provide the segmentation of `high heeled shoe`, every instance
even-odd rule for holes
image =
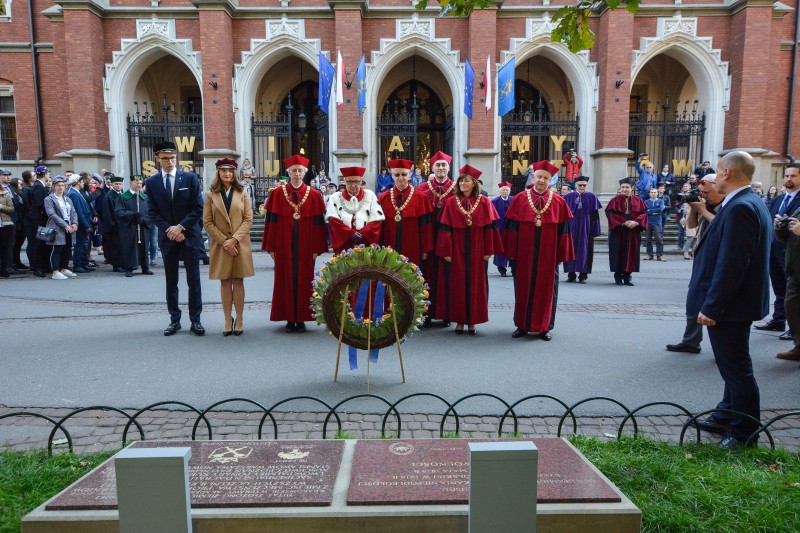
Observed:
[[[232,320],[229,316],[225,321],[225,328],[222,332],[223,336],[229,336],[233,333],[232,328]]]
[[[239,336],[243,334],[243,329],[242,318],[240,317],[236,317],[234,321],[234,326],[233,333],[235,336]]]
[[[457,325],[454,331],[456,335],[462,335],[464,332],[463,325],[461,325]],[[459,327],[459,326],[460,326],[460,330]]]

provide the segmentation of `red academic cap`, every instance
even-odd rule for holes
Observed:
[[[507,181],[503,181],[498,184],[498,188],[507,187],[511,188],[512,186],[512,184],[511,183]]]
[[[534,163],[534,171],[542,170],[546,171],[552,176],[558,173],[559,169],[548,160],[545,160]]]
[[[410,170],[414,164],[413,161],[408,160],[404,159],[394,159],[389,161],[389,168],[402,168]]]
[[[352,167],[344,167],[340,168],[341,175],[344,177],[352,177],[356,176],[362,178],[367,168],[354,166]]]
[[[217,169],[234,169],[234,170],[238,168],[238,164],[233,160],[229,158],[224,158],[216,161],[215,165]]]
[[[283,160],[283,162],[287,169],[295,165],[300,165],[304,167],[308,167],[309,161],[310,160],[298,155],[294,155]]]
[[[481,171],[467,164],[462,167],[459,171],[459,175],[468,175],[472,177],[477,181],[482,174]]]
[[[451,164],[452,160],[452,156],[450,156],[440,151],[437,151],[430,159],[430,164],[432,165],[438,161],[439,160],[444,160],[449,164]]]

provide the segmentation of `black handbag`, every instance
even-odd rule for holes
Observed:
[[[37,228],[36,237],[37,239],[49,244],[53,243],[55,241],[56,233],[54,228],[50,228],[45,226],[40,226]]]

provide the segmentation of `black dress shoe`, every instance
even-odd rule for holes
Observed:
[[[676,352],[691,353],[696,354],[701,352],[701,348],[697,347],[682,342],[677,344],[670,344],[666,345],[666,351]]]
[[[757,442],[752,442],[754,441],[747,442],[739,440],[731,434],[727,434],[719,443],[719,447],[724,449],[733,450],[744,448],[753,448],[757,446]]]
[[[793,340],[793,336],[791,330],[787,330],[778,337],[781,340]]]
[[[143,275],[154,275],[154,272],[148,269],[144,270],[142,272]]]
[[[754,325],[754,328],[758,330],[773,331],[785,331],[785,323],[773,320],[769,321]]]
[[[306,326],[304,322],[296,322],[295,325],[295,331],[298,332],[306,332],[307,330]]]
[[[517,328],[512,334],[512,338],[518,338],[526,336],[527,332],[521,328]]]
[[[286,326],[285,327],[285,331],[290,333],[295,331],[295,323],[293,322],[287,322]]]
[[[126,277],[130,278],[134,276],[133,272],[131,271],[126,271],[125,276]]]
[[[634,283],[630,280],[626,280],[622,283],[626,286],[634,286]]]
[[[428,316],[426,316],[423,322],[422,327],[423,328],[430,328],[431,326],[431,318]]]
[[[552,335],[549,331],[547,332],[540,332],[538,336],[539,336],[539,338],[545,341],[549,341],[552,340]]]
[[[126,272],[126,270],[124,268],[120,267],[114,267],[113,270],[113,272],[118,273]]]
[[[623,281],[621,280],[615,280],[615,284],[621,286],[623,285]]]
[[[587,279],[579,279],[578,282],[580,284],[586,284]]]
[[[15,269],[20,270],[25,270],[29,269],[29,266],[21,263],[14,265],[14,267]]]
[[[44,272],[43,272],[39,270],[33,272],[34,276],[42,278],[46,277],[45,276]]]
[[[474,329],[468,329],[468,331],[467,331],[469,335],[476,335],[476,330]]]
[[[566,282],[573,283],[575,283],[577,281],[576,278],[567,278]]]
[[[191,325],[190,330],[198,336],[204,336],[205,334],[205,330],[201,323],[198,321],[196,322],[192,322]]]
[[[693,426],[698,428],[703,431],[723,436],[727,436],[730,432],[730,428],[726,425],[716,421],[711,418],[707,418],[703,420],[695,420],[692,425]]]
[[[445,327],[450,327],[451,323],[451,321],[447,320],[443,320],[442,324],[444,328]]]
[[[202,259],[203,266],[204,265],[209,265],[209,259],[207,258],[206,258]]]
[[[462,329],[455,329],[454,332],[457,335],[462,335],[464,332],[464,330]]]
[[[169,325],[164,331],[164,335],[166,336],[170,336],[175,334],[176,333],[181,329],[181,325],[179,321],[174,321],[169,324]]]

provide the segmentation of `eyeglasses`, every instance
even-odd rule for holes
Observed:
[[[171,156],[169,157],[159,157],[158,159],[161,161],[165,161],[176,160],[176,156]]]
[[[586,184],[578,184],[575,186],[580,187],[585,187],[588,185]]]

